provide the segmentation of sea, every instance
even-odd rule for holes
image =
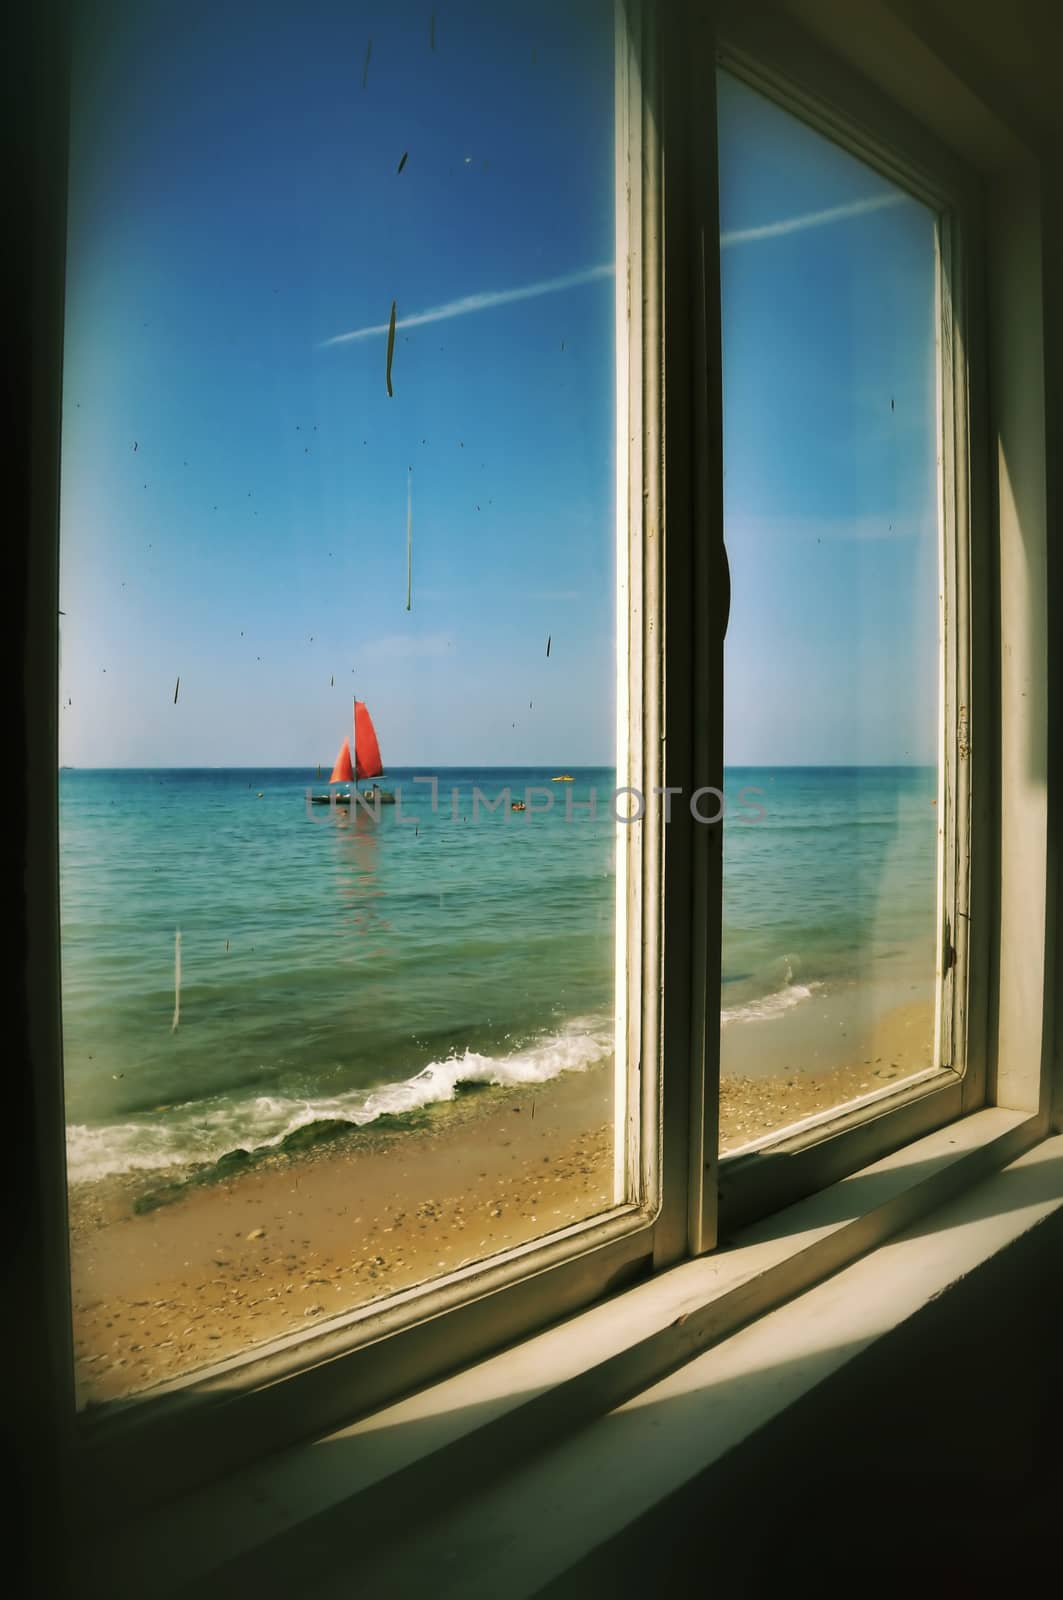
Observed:
[[[230,1151],[273,1146],[309,1123],[337,1120],[359,1125],[449,1102],[468,1084],[532,1084],[607,1061],[613,1053],[617,829],[611,768],[459,768],[433,774],[394,769],[383,781],[399,802],[378,810],[310,805],[326,789],[315,770],[61,770],[60,779],[62,1017],[69,1177],[74,1181],[213,1162]],[[755,1027],[823,992],[917,974],[932,982],[936,908],[937,780],[934,768],[729,768],[725,776],[723,1027]]]

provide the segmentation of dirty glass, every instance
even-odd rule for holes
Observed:
[[[612,5],[385,4],[123,5],[75,7],[62,465],[60,798],[63,1019],[74,1330],[81,1404],[143,1392],[591,1217],[619,1199],[613,1167],[616,817],[614,93]]]
[[[940,631],[935,215],[895,184],[729,74],[719,74],[725,534],[732,575],[732,609],[726,642],[721,1147],[731,1151],[810,1116],[891,1087],[934,1064],[938,867]]]

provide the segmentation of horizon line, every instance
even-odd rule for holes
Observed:
[[[428,776],[441,772],[470,771],[502,772],[518,770],[553,772],[556,767],[587,771],[615,769],[615,763],[530,762],[490,763],[469,761],[445,765],[400,763],[378,775],[385,778],[391,773],[411,773]],[[171,766],[61,764],[57,771],[115,772],[307,772],[331,762],[283,764],[234,765],[194,764]],[[832,762],[725,762],[723,771],[746,770],[753,771],[928,770],[937,767],[936,761],[867,762],[836,761]]]

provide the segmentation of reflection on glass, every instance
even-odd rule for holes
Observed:
[[[803,1118],[899,1082],[934,1063],[939,640],[936,379],[936,223],[930,211],[862,163],[725,73],[719,74],[726,541],[732,570],[733,606],[726,644],[726,785],[721,1149],[732,1150]]]
[[[548,4],[523,13],[471,0],[431,20],[421,6],[320,1],[182,12],[155,3],[81,8],[75,57],[63,445],[61,806],[63,1010],[77,1372],[83,1404],[140,1391],[588,1217],[613,1203],[615,533],[612,6]],[[354,696],[370,706],[383,760],[358,786]],[[395,803],[313,804],[377,782]],[[344,738],[355,746],[351,775],[328,782]]]

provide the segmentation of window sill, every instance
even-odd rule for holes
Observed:
[[[261,1462],[224,1482],[120,1528],[91,1552],[76,1552],[79,1593],[131,1594],[307,1592],[307,1572],[315,1572],[314,1594],[345,1591],[356,1573],[359,1593],[529,1594],[561,1574],[983,1261],[1063,1205],[1063,1137],[1045,1140],[1045,1124],[1026,1114],[992,1108],[940,1130],[747,1230],[725,1252],[684,1263],[548,1331],[350,1426]],[[629,1422],[621,1460],[610,1425],[620,1414]],[[659,1401],[686,1396],[661,1428]],[[933,1231],[913,1226],[930,1211],[938,1213]]]

